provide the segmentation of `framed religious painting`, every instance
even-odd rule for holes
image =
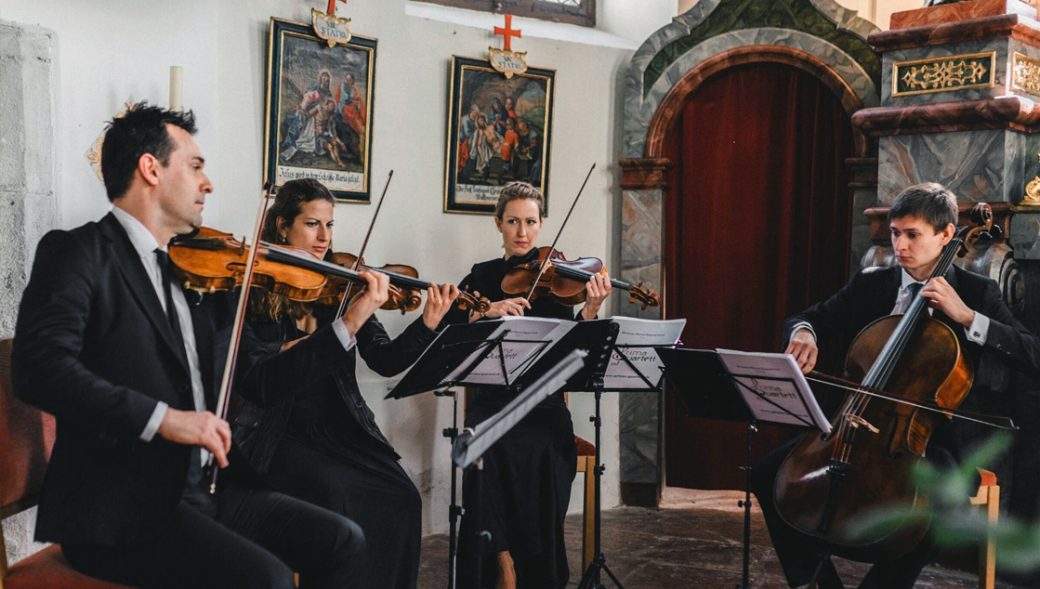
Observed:
[[[451,79],[449,95],[448,133],[444,199],[444,211],[452,213],[493,214],[500,188],[507,183],[516,180],[529,182],[544,193],[548,212],[549,199],[548,188],[555,70],[529,68],[508,78],[493,69],[487,61],[453,56],[451,63]]]
[[[323,183],[337,199],[346,202],[370,202],[371,145],[374,79],[377,40],[353,35],[347,43],[332,46],[316,36],[310,26],[273,18],[270,22],[267,59],[264,158],[264,180],[278,187],[291,179],[312,178]]]

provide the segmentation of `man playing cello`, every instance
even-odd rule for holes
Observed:
[[[940,184],[928,183],[908,187],[894,200],[888,215],[893,252],[899,266],[865,268],[833,296],[785,320],[782,326],[786,348],[806,374],[815,367],[820,346],[847,350],[854,337],[880,316],[904,313],[918,294],[927,300],[932,317],[952,328],[968,364],[975,370],[972,388],[962,409],[999,414],[1012,367],[1040,370],[1040,340],[1016,320],[1002,298],[998,285],[992,280],[954,266],[944,275],[930,279],[945,245],[954,238],[958,216],[956,197]],[[789,443],[766,455],[753,467],[752,484],[762,508],[771,537],[790,587],[808,584],[814,578],[821,589],[843,587],[831,560],[820,555],[828,552],[826,547],[787,524],[778,512],[773,490],[778,471],[795,443]],[[859,587],[893,589],[913,586],[922,568],[935,556],[934,545],[927,536],[910,551],[894,559],[875,563]],[[937,427],[927,447],[927,460],[938,465],[952,465],[959,461],[986,432],[980,425],[954,420]]]

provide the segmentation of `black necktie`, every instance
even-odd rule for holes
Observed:
[[[210,497],[203,491],[204,475],[200,450],[193,446],[190,456],[189,467],[182,497],[190,504],[202,509],[212,509]],[[169,255],[164,251],[157,248],[154,252],[161,271],[161,278],[166,306],[166,314],[177,344],[179,355],[183,358],[187,357],[177,312],[173,302],[169,266]]]
[[[169,255],[164,251],[158,248],[154,250],[160,268],[166,309],[167,318],[174,335],[176,343],[179,345],[178,352],[186,354],[184,347],[184,342],[176,309],[173,303],[169,267]]]
[[[907,287],[911,302],[915,298],[920,291],[924,284],[917,282],[912,282]]]

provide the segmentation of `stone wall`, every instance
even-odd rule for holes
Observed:
[[[26,285],[35,245],[46,231],[57,226],[55,179],[53,96],[55,73],[56,38],[52,32],[38,27],[27,27],[0,21],[0,237],[0,333],[1,338],[13,337],[18,303]],[[9,562],[15,562],[39,548],[32,540],[35,508],[3,521],[3,530]]]

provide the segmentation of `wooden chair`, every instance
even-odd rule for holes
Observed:
[[[999,517],[1000,487],[997,483],[997,477],[993,472],[979,468],[980,482],[976,495],[970,499],[970,504],[974,506],[983,506],[986,511],[987,520],[991,527],[997,523]],[[994,535],[991,531],[984,545],[980,545],[979,558],[979,589],[994,589],[995,581],[996,547]]]
[[[54,421],[52,417],[20,402],[13,395],[10,378],[12,339],[2,339],[0,343],[0,521],[35,506],[43,480],[43,476],[54,440]],[[0,589],[130,589],[124,586],[93,579],[77,572],[71,568],[57,545],[52,545],[11,565],[7,562],[5,542],[0,532]]]
[[[584,473],[584,489],[582,537],[582,571],[586,570],[595,557],[594,535],[596,491],[594,474],[595,464],[595,445],[579,436],[574,436],[577,447],[577,473]]]

